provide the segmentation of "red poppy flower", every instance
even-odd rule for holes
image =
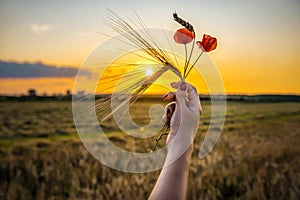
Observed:
[[[180,28],[182,29],[178,29],[174,35],[174,39],[177,43],[182,44],[187,44],[193,41],[194,37],[195,37],[194,33],[190,31],[186,28]]]
[[[215,49],[216,49],[217,45],[217,39],[213,37],[212,37],[209,35],[204,34],[203,36],[202,43],[201,41],[197,41],[196,43],[202,51],[209,52]]]

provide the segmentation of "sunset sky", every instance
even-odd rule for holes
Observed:
[[[200,36],[205,33],[210,34],[218,38],[218,46],[216,50],[208,53],[221,73],[227,94],[300,94],[300,38],[300,0],[227,0],[215,0],[211,1],[191,0],[184,1],[172,0],[161,1],[157,0],[149,1],[128,0],[120,1],[109,1],[99,0],[95,1],[25,0],[0,0],[0,61],[10,63],[42,63],[46,65],[61,67],[73,67],[78,68],[93,49],[109,38],[98,33],[116,34],[104,24],[107,14],[107,7],[126,19],[135,17],[135,10],[149,28],[163,28],[176,31],[179,27],[172,19],[172,14],[175,10],[182,17],[192,23],[196,30],[196,34]],[[65,93],[66,89],[72,89],[73,77],[6,77],[0,76],[0,94],[25,94],[29,88],[36,88],[39,94]]]

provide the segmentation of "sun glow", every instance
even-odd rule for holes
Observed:
[[[151,76],[153,74],[153,70],[149,68],[147,70],[146,68],[145,75],[147,76]]]

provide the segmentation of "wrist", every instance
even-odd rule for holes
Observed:
[[[171,154],[175,152],[179,152],[176,150],[180,149],[185,152],[181,155],[190,156],[192,154],[193,148],[193,142],[195,134],[191,134],[189,135],[194,135],[193,137],[188,139],[189,134],[187,134],[187,138],[186,136],[183,140],[179,140],[181,141],[176,143],[178,144],[170,144],[176,136],[177,135],[177,131],[171,130],[168,135],[166,143],[171,145],[168,146],[168,154]],[[187,139],[187,141],[182,141],[185,139]]]
[[[190,160],[192,155],[193,149],[193,145],[192,143],[182,155],[179,159],[182,159],[188,161]]]
[[[168,151],[167,157],[165,163],[165,167],[173,165],[174,166],[180,166],[180,168],[188,168],[191,162],[192,151],[193,149],[192,144],[183,154],[179,156],[174,154],[175,153],[171,152]],[[176,157],[177,156],[179,157]]]
[[[166,163],[170,164],[173,162],[178,162],[185,163],[189,164],[192,156],[193,148],[193,144],[191,141],[191,144],[189,146],[185,147],[174,145],[170,145],[168,148],[167,154]]]

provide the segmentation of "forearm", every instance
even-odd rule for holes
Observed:
[[[178,159],[168,166],[165,166],[162,170],[157,182],[149,198],[151,200],[161,199],[164,200],[170,199],[174,200],[179,199],[177,200],[185,199],[186,197],[186,193],[188,180],[189,166],[193,147],[191,145],[182,156],[181,155]],[[168,159],[169,154],[166,158]]]
[[[177,82],[172,84],[172,87],[177,89],[176,94],[176,105],[174,111],[174,104],[169,104],[166,108],[166,116],[171,113],[170,126],[170,130],[166,142],[168,145],[168,153],[165,161],[165,165],[161,172],[149,198],[151,200],[181,200],[186,198],[190,160],[193,149],[193,142],[198,126],[201,108],[198,93],[194,87],[184,82]],[[170,92],[164,99],[170,99]],[[172,93],[174,98],[175,97],[174,93]]]

